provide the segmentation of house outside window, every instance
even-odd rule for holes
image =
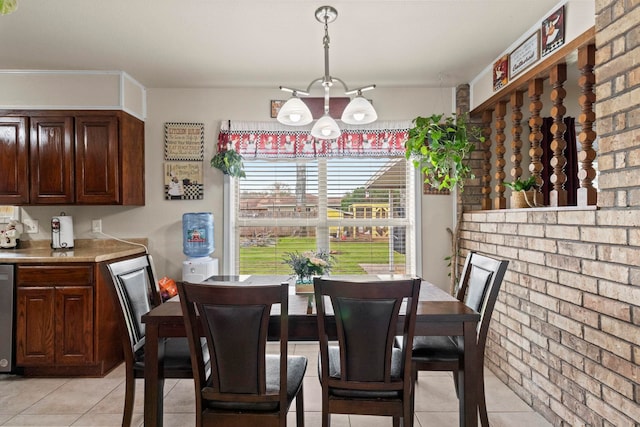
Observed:
[[[336,158],[318,157],[310,159],[245,159],[246,178],[231,181],[231,239],[238,243],[234,255],[235,274],[270,275],[292,275],[290,268],[283,260],[287,253],[324,250],[332,254],[334,265],[330,275],[403,274],[416,274],[415,209],[415,171],[403,156],[374,158],[360,157],[350,158],[340,157]]]

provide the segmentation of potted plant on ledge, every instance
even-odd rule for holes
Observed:
[[[466,160],[475,147],[475,142],[470,137],[483,143],[484,139],[479,128],[475,127],[467,128],[465,115],[458,115],[446,116],[434,114],[428,117],[418,117],[413,120],[414,126],[408,130],[408,138],[405,144],[406,159],[413,161],[414,166],[422,171],[425,177],[425,182],[439,189],[452,189],[457,186],[462,192],[465,179],[475,178]]]
[[[510,204],[510,208],[519,208],[538,207],[543,205],[543,194],[539,191],[535,176],[531,176],[527,179],[523,180],[519,177],[512,182],[504,182],[504,185],[508,187],[512,190]]]

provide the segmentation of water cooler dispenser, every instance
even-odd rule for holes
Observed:
[[[182,280],[193,283],[199,283],[204,281],[208,278],[218,274],[218,259],[209,257],[215,251],[214,242],[214,223],[213,214],[209,212],[201,212],[199,213],[187,213],[183,214],[182,222],[183,228],[183,253],[188,257],[183,263],[183,269]]]

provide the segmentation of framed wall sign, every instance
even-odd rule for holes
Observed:
[[[509,59],[509,55],[505,55],[494,63],[493,68],[493,87],[494,91],[497,91],[504,87],[508,83],[509,77],[508,71],[509,71],[508,65]]]
[[[164,183],[165,199],[170,200],[194,200],[203,199],[203,166],[202,162],[183,161],[167,161],[164,165]]]
[[[165,160],[186,161],[202,161],[204,157],[204,123],[172,123],[165,123]]]
[[[511,79],[537,61],[540,57],[540,31],[537,31],[533,34],[512,52],[509,57],[510,72],[509,74]]]
[[[565,22],[564,5],[563,5],[543,21],[541,30],[542,34],[541,48],[542,52],[542,56],[545,56],[563,45],[565,40]]]
[[[271,104],[270,111],[271,111],[270,116],[272,118],[277,118],[277,116],[281,107],[283,106],[286,101],[284,100],[271,100]]]

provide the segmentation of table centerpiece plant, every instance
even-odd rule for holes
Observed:
[[[287,252],[284,257],[284,262],[290,266],[293,271],[292,277],[296,278],[296,292],[313,292],[313,277],[328,274],[332,269],[334,262],[333,256],[328,252],[324,250],[319,251],[291,252]]]

